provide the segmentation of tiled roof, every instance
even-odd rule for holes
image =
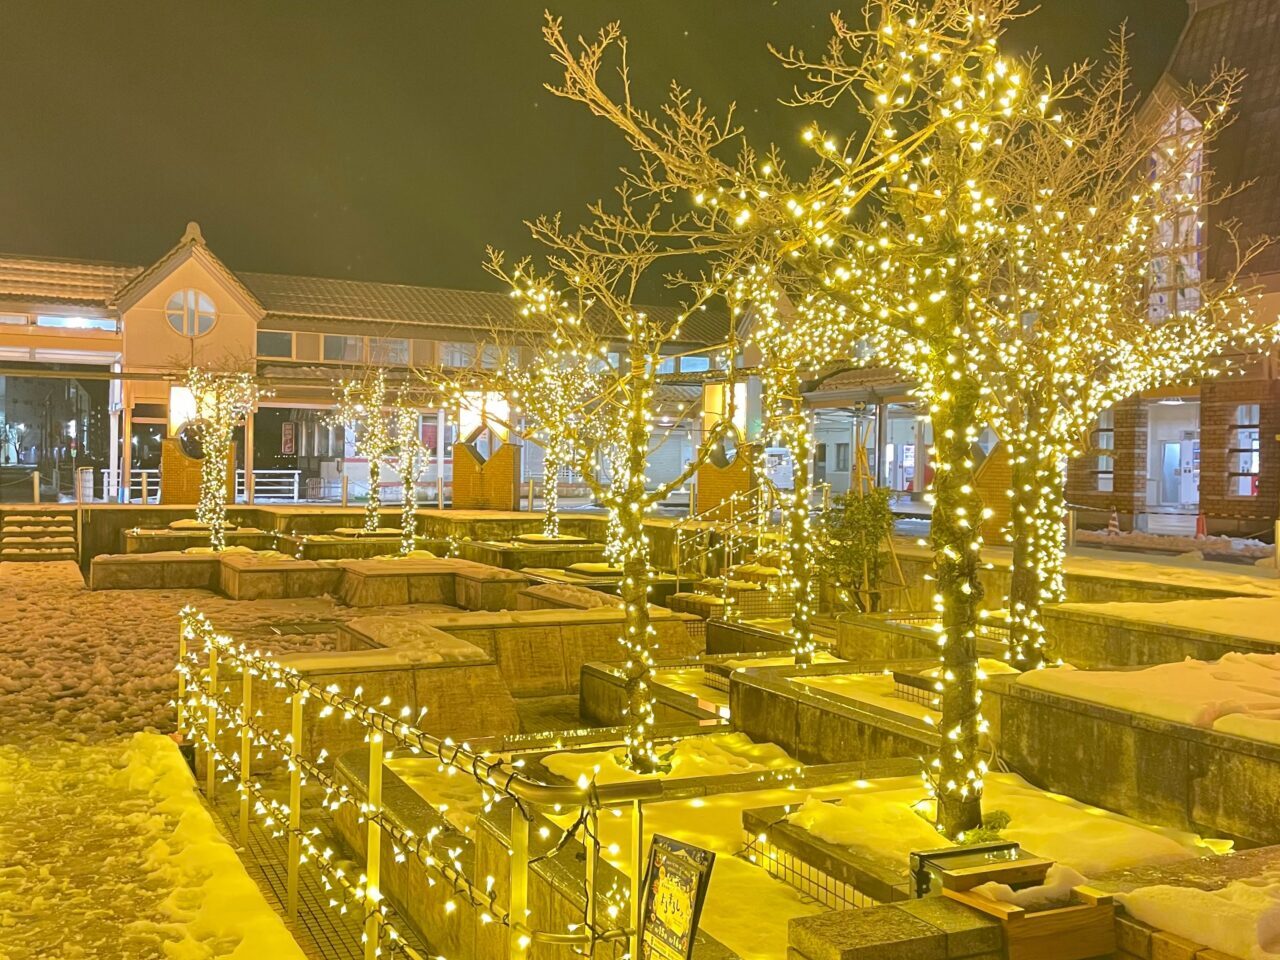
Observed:
[[[513,329],[513,301],[502,293],[262,273],[236,273],[239,278],[263,306],[269,315],[303,319],[378,322],[398,325],[439,327],[451,330],[471,330],[481,336],[488,331]],[[712,311],[698,311],[687,319],[681,333],[681,342],[715,344],[725,339],[725,316]],[[649,313],[668,322],[675,319],[675,309],[650,306]]]
[[[1234,123],[1224,132],[1210,161],[1218,186],[1254,181],[1247,189],[1221,203],[1213,216],[1219,221],[1238,220],[1243,238],[1280,233],[1280,146],[1280,58],[1276,54],[1276,41],[1280,34],[1280,4],[1274,0],[1223,0],[1198,4],[1174,54],[1168,71],[1172,79],[1183,85],[1203,85],[1220,63],[1246,72]],[[1208,266],[1211,277],[1229,266],[1235,254],[1222,242],[1221,231],[1211,230]],[[1280,246],[1272,244],[1252,265],[1254,272],[1265,274],[1280,271]]]
[[[82,304],[106,307],[117,290],[140,272],[143,268],[116,264],[29,257],[0,257],[0,298],[26,301]]]

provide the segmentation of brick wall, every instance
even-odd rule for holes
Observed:
[[[194,504],[198,502],[200,489],[201,461],[190,458],[183,452],[178,438],[166,438],[162,441],[160,475],[160,504]],[[227,502],[234,502],[234,488],[235,452],[234,447],[228,452],[227,469]]]
[[[1275,439],[1280,431],[1280,382],[1260,379],[1231,379],[1204,382],[1201,393],[1200,458],[1200,504],[1205,516],[1241,520],[1258,520],[1260,528],[1275,521],[1280,497],[1280,443]],[[1228,493],[1228,450],[1232,445],[1232,430],[1238,405],[1257,403],[1260,408],[1259,494],[1251,497],[1235,496]]]
[[[721,511],[713,509],[735,493],[744,494],[754,489],[756,484],[754,461],[747,448],[741,448],[738,455],[726,463],[720,464],[710,460],[701,465],[696,472],[696,501],[694,512],[700,514],[712,510],[710,517],[720,519]],[[724,516],[729,515],[726,507]]]
[[[1122,526],[1129,528],[1133,514],[1145,512],[1148,460],[1148,423],[1147,408],[1139,398],[1131,398],[1114,406],[1113,461],[1114,465],[1113,490],[1108,492],[1098,491],[1096,481],[1096,458],[1092,455],[1075,458],[1068,464],[1067,501],[1071,504],[1106,511],[1116,509],[1122,517]],[[1091,434],[1088,440],[1092,451],[1095,438]]]
[[[452,505],[454,509],[517,510],[519,505],[519,481],[522,449],[518,444],[502,443],[486,461],[470,444],[456,443],[453,448]]]

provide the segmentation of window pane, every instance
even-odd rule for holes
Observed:
[[[28,321],[28,316],[24,314],[0,314],[0,325],[27,325]]]
[[[285,358],[293,358],[293,333],[282,331],[259,330],[257,334],[257,354],[262,357]]]
[[[701,356],[689,356],[681,358],[680,363],[680,370],[683,372],[704,372],[710,370],[710,361],[709,357]]]
[[[75,329],[89,329],[114,331],[118,329],[117,321],[113,319],[93,317],[79,317],[37,316],[37,326],[54,328]]]
[[[346,362],[360,362],[363,358],[363,338],[351,336],[325,335],[324,340],[324,357],[325,361]]]
[[[407,365],[409,361],[409,343],[408,339],[388,338],[370,338],[370,362],[381,364]]]

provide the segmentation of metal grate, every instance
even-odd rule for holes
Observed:
[[[856,909],[878,906],[879,902],[858,891],[852,884],[836,879],[807,861],[761,837],[744,833],[746,848],[743,855],[774,877],[786,883],[804,895],[833,910]]]
[[[288,924],[300,948],[313,960],[363,960],[363,917],[350,909],[345,913],[330,905],[331,894],[325,889],[319,870],[308,862],[299,869],[297,924]],[[254,816],[250,818],[248,849],[238,846],[239,809],[238,794],[232,785],[222,784],[211,808],[225,836],[235,847],[246,870],[272,906],[283,918],[286,914],[288,865],[286,840],[269,833]],[[337,828],[321,804],[309,804],[304,819],[307,827],[318,826],[326,837],[337,838]],[[396,928],[421,957],[432,953],[407,927],[402,917],[393,917]],[[384,942],[383,956],[406,955],[399,951],[390,951]]]

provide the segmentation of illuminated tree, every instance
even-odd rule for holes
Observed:
[[[221,552],[226,546],[225,540],[228,467],[233,447],[235,429],[244,424],[247,416],[256,406],[259,393],[253,374],[246,372],[223,372],[192,367],[187,373],[186,384],[192,395],[197,416],[193,424],[202,447],[200,494],[197,506],[197,520],[209,528],[211,550]],[[253,466],[247,463],[246,472]]]
[[[600,446],[597,434],[608,426],[597,417],[597,408],[610,379],[605,375],[607,346],[584,325],[579,316],[562,312],[551,287],[530,274],[531,265],[526,259],[507,272],[501,254],[491,249],[486,269],[508,285],[518,305],[520,345],[533,356],[531,364],[507,363],[493,374],[490,387],[508,396],[522,418],[519,430],[544,450],[544,501],[543,536],[551,540],[559,537],[558,479],[561,468],[575,464],[577,449],[594,450]],[[519,348],[503,352],[518,356]]]
[[[416,549],[417,482],[430,463],[430,452],[420,439],[420,415],[417,409],[405,403],[403,399],[393,409],[392,420],[393,426],[391,444],[386,450],[395,457],[395,465],[401,479],[402,494],[401,515],[401,537],[400,554],[405,557]]]
[[[645,473],[654,427],[653,399],[659,383],[659,368],[668,345],[678,338],[681,324],[690,311],[702,308],[715,291],[712,287],[699,288],[692,303],[672,318],[657,317],[636,303],[642,279],[664,254],[663,229],[680,220],[667,219],[661,203],[646,212],[636,212],[627,189],[619,190],[620,212],[607,212],[601,203],[591,207],[589,221],[575,230],[566,230],[558,217],[542,217],[530,225],[534,238],[547,249],[547,271],[537,276],[527,266],[515,277],[514,294],[525,305],[532,305],[569,348],[580,343],[579,353],[589,354],[602,342],[622,342],[621,368],[602,370],[603,390],[591,403],[590,433],[578,432],[573,451],[580,474],[609,513],[611,552],[621,570],[620,592],[625,614],[622,644],[626,653],[625,674],[628,760],[635,769],[649,771],[660,766],[653,742],[654,703],[649,684],[656,642],[647,602],[653,573],[644,521],[647,513],[688,481],[722,439],[727,422],[710,431],[677,478],[653,485]],[[598,477],[594,468],[598,459],[606,460],[608,480]]]
[[[983,359],[991,424],[1007,446],[1012,470],[1010,538],[1014,550],[1008,612],[1011,637],[1009,659],[1022,670],[1045,665],[1042,605],[1062,600],[1066,461],[1084,450],[1082,439],[1099,413],[1120,399],[1185,378],[1217,375],[1230,368],[1227,350],[1259,346],[1270,324],[1259,324],[1239,277],[1262,245],[1240,246],[1230,223],[1223,226],[1236,263],[1210,287],[1198,283],[1198,244],[1170,234],[1171,223],[1198,233],[1207,209],[1219,198],[1209,194],[1202,163],[1225,124],[1241,77],[1221,70],[1204,89],[1189,91],[1171,121],[1138,122],[1129,90],[1128,58],[1122,36],[1102,69],[1079,74],[1077,87],[1045,124],[1031,127],[1001,155],[995,208],[988,218],[1000,232],[975,252],[973,307],[991,345]],[[1180,290],[1167,305],[1153,290],[1153,275],[1185,267],[1173,285]]]
[[[828,107],[850,103],[858,133],[841,143],[812,124],[803,135],[817,150],[813,168],[802,182],[786,178],[775,150],[762,157],[745,147],[732,163],[718,160],[718,152],[736,130],[715,120],[685,91],[675,88],[659,116],[635,107],[628,87],[626,48],[615,25],[575,52],[555,20],[545,31],[565,78],[553,92],[578,100],[619,127],[642,158],[634,178],[650,192],[686,192],[704,214],[683,231],[689,247],[715,256],[736,255],[778,265],[772,280],[789,293],[808,330],[842,328],[849,340],[866,337],[916,382],[934,425],[933,541],[937,638],[944,664],[938,680],[942,749],[925,774],[938,803],[938,828],[952,838],[980,825],[984,761],[979,752],[983,732],[976,647],[981,608],[979,525],[986,514],[975,487],[972,448],[981,427],[986,399],[979,346],[985,334],[971,310],[973,248],[988,236],[986,186],[1004,146],[1019,126],[1045,124],[1044,107],[1057,94],[1054,85],[1043,85],[1044,102],[1028,93],[1024,66],[1000,57],[995,39],[1014,8],[1013,0],[942,0],[928,5],[895,0],[867,3],[865,24],[855,28],[834,16],[835,37],[816,63],[793,51],[782,62],[804,74],[808,90],[797,93],[798,103]],[[620,52],[622,93],[612,97],[599,82],[600,68],[612,47]]]
[[[364,529],[371,534],[379,529],[381,506],[380,491],[381,463],[392,447],[391,426],[386,413],[387,395],[385,371],[379,368],[371,371],[361,380],[342,380],[337,404],[331,417],[333,422],[355,432],[354,452],[367,460],[369,472],[369,485],[364,514]]]

